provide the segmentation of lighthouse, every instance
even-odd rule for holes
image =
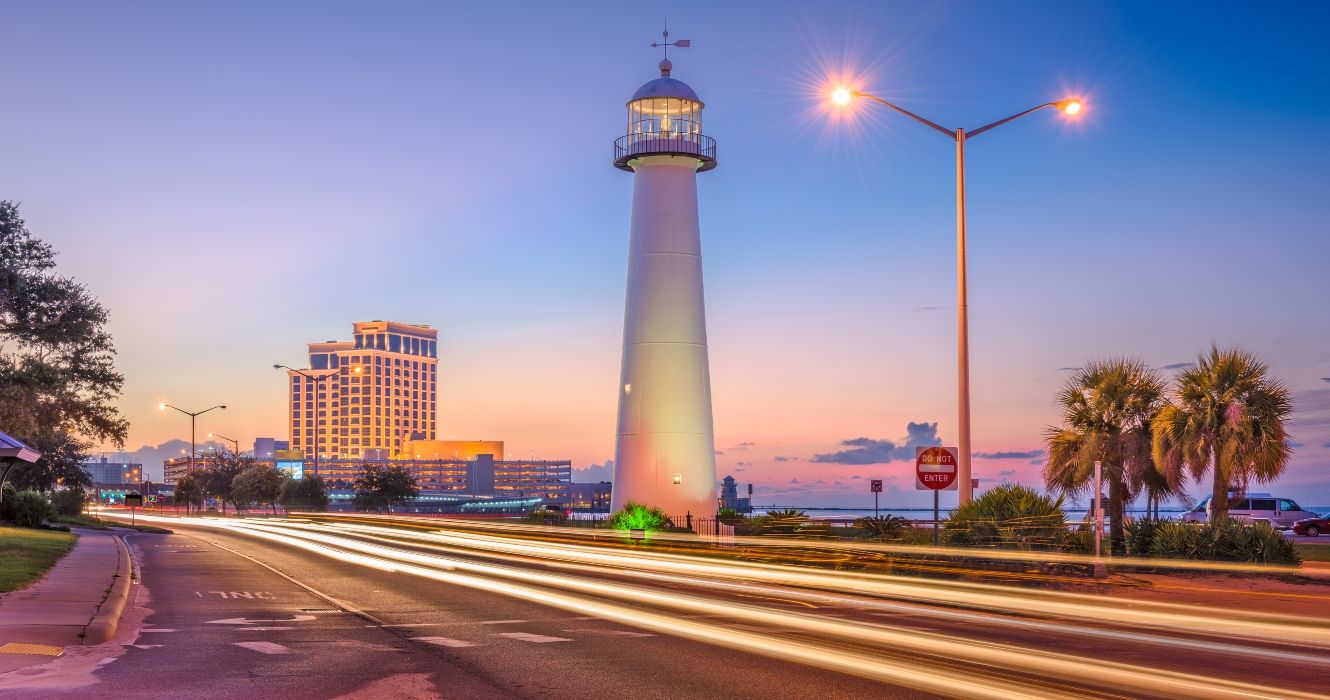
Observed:
[[[627,103],[627,132],[615,141],[615,167],[633,174],[633,193],[612,503],[616,510],[631,501],[658,508],[677,519],[713,515],[717,509],[715,453],[705,317],[696,176],[716,167],[716,143],[702,132],[703,103],[689,86],[671,76],[671,64],[667,57],[659,63],[660,77],[641,86]],[[684,40],[670,45],[688,46]]]

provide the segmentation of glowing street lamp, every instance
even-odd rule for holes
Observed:
[[[968,139],[1045,108],[1054,108],[1069,116],[1079,115],[1084,105],[1079,99],[1071,98],[1042,104],[968,132],[962,128],[948,129],[879,97],[840,85],[830,93],[831,102],[845,108],[857,97],[865,98],[891,109],[924,125],[952,139],[956,143],[957,259],[957,289],[958,339],[957,362],[958,384],[958,446],[959,456],[957,472],[959,505],[964,505],[972,499],[969,369],[968,336],[968,309],[964,167],[965,163],[964,146]]]
[[[189,474],[193,475],[195,468],[195,457],[196,453],[195,440],[195,423],[197,417],[215,409],[226,409],[226,405],[217,405],[201,411],[193,412],[187,411],[167,403],[159,403],[159,412],[169,408],[191,417],[191,447],[189,457]]]

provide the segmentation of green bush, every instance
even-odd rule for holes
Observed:
[[[40,492],[29,490],[19,492],[13,496],[12,507],[12,522],[21,527],[38,528],[52,515],[51,505]],[[10,498],[6,498],[7,503]]]
[[[1148,551],[1151,557],[1238,562],[1284,565],[1297,565],[1301,563],[1301,557],[1292,542],[1265,522],[1248,523],[1232,519],[1226,519],[1211,523],[1194,523],[1178,521],[1158,522]]]
[[[635,502],[627,502],[622,509],[610,515],[609,524],[612,529],[625,530],[659,531],[673,526],[672,522],[659,508],[646,506]]]
[[[52,495],[51,502],[57,514],[70,516],[82,514],[86,498],[85,492],[79,488],[68,488],[55,491]]]
[[[324,480],[317,476],[306,476],[302,479],[287,479],[283,484],[276,502],[288,510],[326,510],[330,500]]]
[[[855,521],[855,526],[865,537],[888,539],[897,539],[905,529],[911,525],[911,521],[904,517],[889,515],[883,516],[868,516],[862,517]]]
[[[991,546],[1004,548],[1052,550],[1064,548],[1068,537],[1061,497],[1054,499],[1022,486],[1014,484],[1003,484],[991,489],[969,503],[956,509],[944,523],[943,539],[946,544],[973,546]]]
[[[1124,524],[1126,554],[1133,556],[1149,556],[1158,529],[1168,521],[1156,519],[1144,518],[1142,519],[1128,519]]]
[[[1066,551],[1078,554],[1093,554],[1095,541],[1093,525],[1089,523],[1082,523],[1079,527],[1067,533],[1065,544]],[[1102,545],[1108,546],[1108,540],[1106,536]]]
[[[0,522],[14,522],[13,504],[17,491],[13,484],[5,482],[0,493]]]

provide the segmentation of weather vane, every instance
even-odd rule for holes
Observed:
[[[663,33],[663,41],[660,43],[652,43],[650,46],[654,48],[663,48],[664,52],[664,59],[668,61],[668,49],[671,45],[677,48],[687,48],[691,46],[690,40],[686,39],[681,39],[674,42],[669,42],[668,24],[666,23]]]

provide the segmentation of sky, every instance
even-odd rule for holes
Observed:
[[[971,128],[1067,95],[1085,100],[1076,120],[1046,109],[967,144],[973,434],[980,488],[1006,481],[1039,484],[1044,430],[1059,420],[1052,398],[1074,368],[1093,358],[1132,355],[1171,375],[1213,343],[1256,352],[1294,393],[1294,459],[1272,491],[1307,503],[1330,504],[1329,178],[1330,56],[1322,41],[1330,10],[1324,3],[1248,4],[997,2],[621,3],[7,2],[0,54],[7,106],[0,114],[0,198],[17,201],[32,232],[58,249],[60,270],[84,283],[108,305],[125,387],[119,406],[131,423],[127,448],[145,459],[150,474],[189,437],[187,418],[157,412],[160,400],[191,409],[228,404],[199,420],[199,434],[285,437],[285,378],[271,364],[304,364],[306,342],[349,338],[353,320],[391,319],[439,328],[441,438],[506,440],[509,455],[572,459],[581,476],[596,476],[613,454],[632,177],[611,166],[628,96],[655,75],[662,22],[693,47],[670,52],[675,74],[705,101],[704,131],[718,140],[718,169],[698,176],[718,469],[754,486],[758,503],[871,506],[867,479],[886,479],[884,505],[921,506],[932,499],[912,489],[913,445],[956,442],[954,146],[943,136],[864,102],[849,113],[828,110],[827,91],[836,82],[883,96],[946,126]]]

